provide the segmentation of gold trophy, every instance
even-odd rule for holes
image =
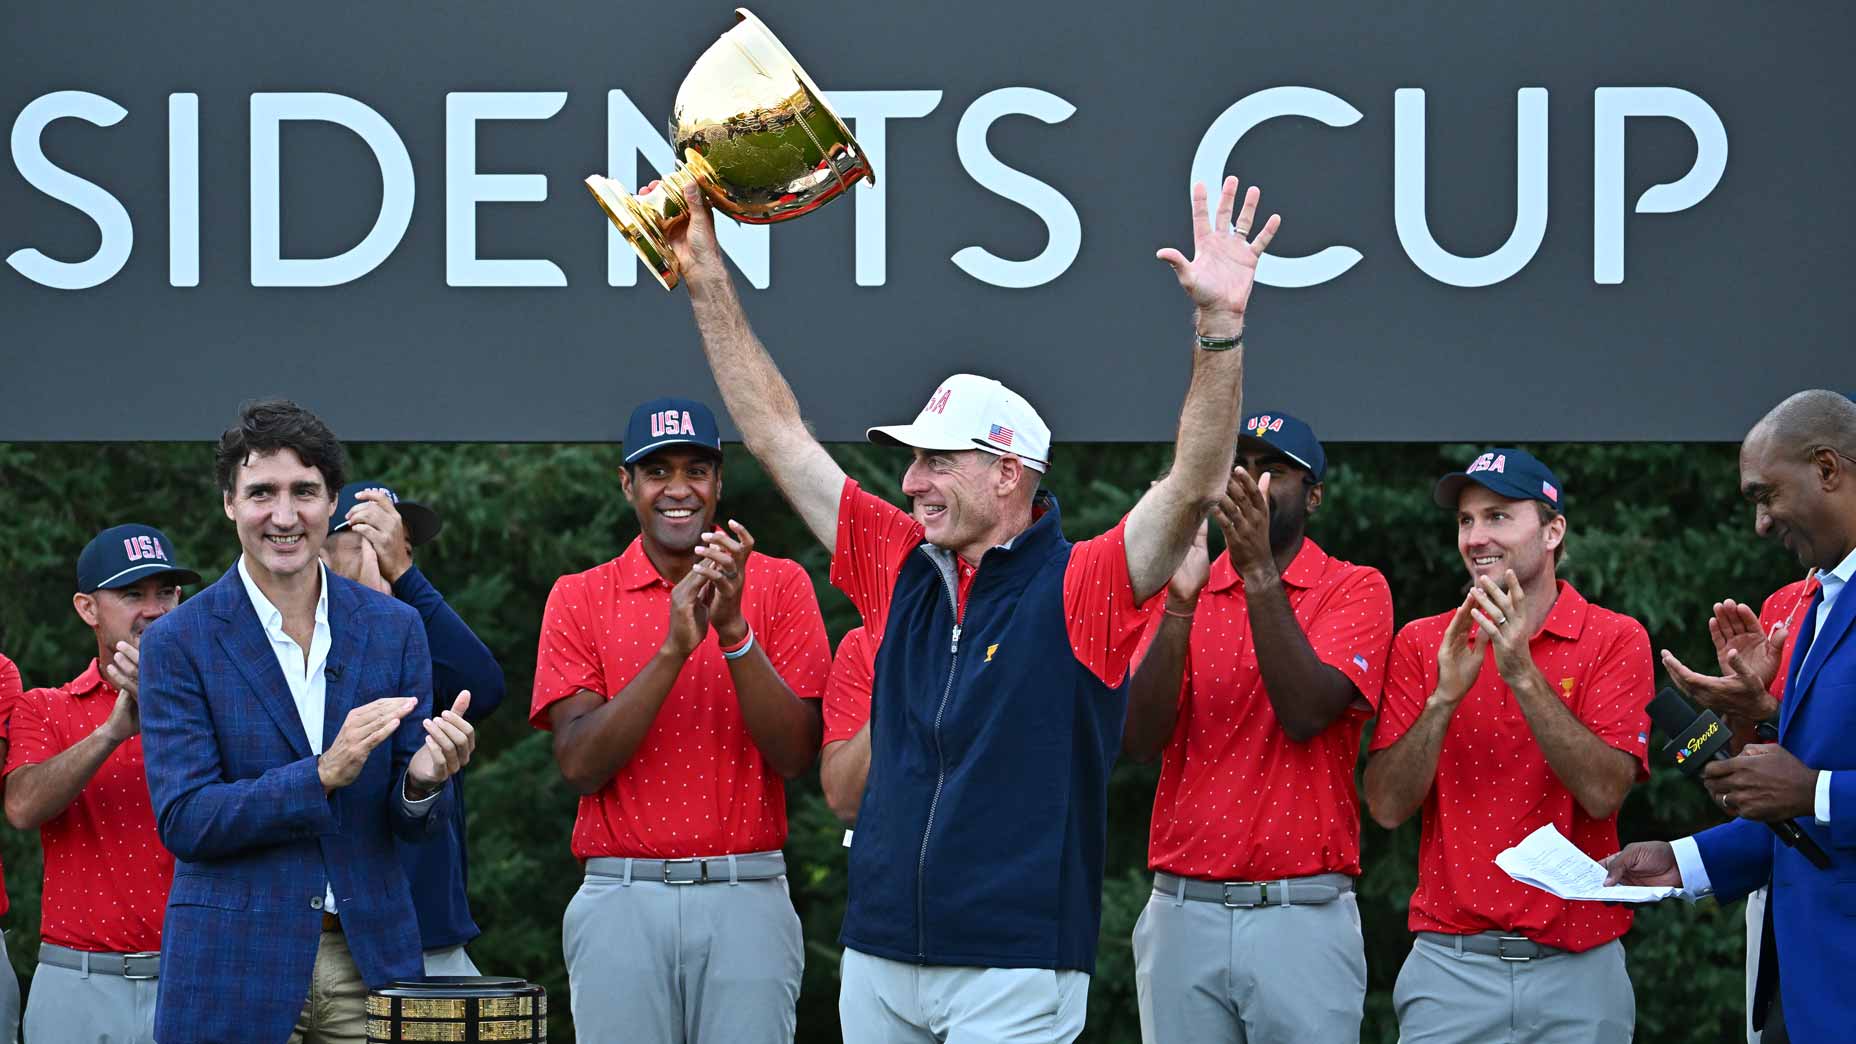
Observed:
[[[876,180],[867,156],[815,84],[764,24],[746,9],[737,9],[738,23],[701,54],[680,87],[669,124],[669,140],[681,161],[675,170],[633,196],[612,178],[594,175],[584,180],[599,204],[665,288],[674,288],[680,279],[680,265],[668,242],[670,231],[688,218],[682,187],[693,182],[717,210],[743,223],[766,224],[802,216],[846,192],[858,179]]]

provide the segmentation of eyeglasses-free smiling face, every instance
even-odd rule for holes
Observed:
[[[279,578],[293,577],[316,563],[336,501],[320,470],[304,463],[294,450],[285,449],[248,456],[235,471],[231,491],[224,496],[225,513],[235,524],[248,569]]]
[[[1506,498],[1476,483],[1466,483],[1459,495],[1457,513],[1459,551],[1472,580],[1488,575],[1499,583],[1505,571],[1512,570],[1525,588],[1552,566],[1554,550],[1564,537],[1565,517],[1558,515],[1543,523],[1538,502]]]

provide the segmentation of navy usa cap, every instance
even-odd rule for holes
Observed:
[[[1323,480],[1325,469],[1325,451],[1308,424],[1292,416],[1279,412],[1262,412],[1245,418],[1239,437],[1239,446],[1249,443],[1261,443],[1283,454],[1308,471],[1317,483]]]
[[[172,542],[156,528],[141,524],[125,524],[109,528],[97,534],[80,553],[77,564],[77,590],[89,594],[101,589],[115,589],[127,587],[154,576],[172,575],[178,585],[198,584],[201,578],[197,573],[178,564],[174,556]]]
[[[348,512],[361,502],[359,494],[373,489],[383,493],[399,514],[406,529],[409,541],[415,547],[423,545],[435,537],[442,527],[442,521],[435,511],[418,503],[402,500],[393,489],[378,481],[360,481],[350,483],[342,488],[332,515],[328,532],[331,536],[349,528]]]
[[[1553,472],[1532,455],[1516,448],[1492,448],[1476,457],[1465,470],[1448,474],[1439,480],[1434,488],[1434,499],[1439,506],[1455,510],[1464,485],[1474,482],[1508,499],[1538,501],[1563,514],[1562,487]]]
[[[676,398],[660,398],[638,405],[631,414],[624,438],[625,454],[622,462],[629,465],[658,450],[675,445],[694,445],[721,455],[721,441],[717,422],[710,408],[699,401]]]

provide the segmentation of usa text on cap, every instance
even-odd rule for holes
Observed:
[[[1464,486],[1472,481],[1504,497],[1514,500],[1534,500],[1545,504],[1557,512],[1563,512],[1561,484],[1552,471],[1536,458],[1519,448],[1492,448],[1478,455],[1463,471],[1450,473],[1439,480],[1434,488],[1434,500],[1442,507],[1455,509]]]
[[[929,451],[980,449],[999,455],[1014,454],[1039,473],[1049,468],[1051,431],[1031,405],[999,381],[970,374],[955,374],[943,381],[911,424],[867,428],[866,438],[873,443],[897,445]]]
[[[89,594],[101,589],[116,589],[131,586],[150,577],[168,575],[179,585],[198,584],[201,576],[176,562],[169,539],[155,527],[132,523],[109,528],[97,534],[80,553],[77,564],[77,590]]]
[[[334,512],[330,517],[329,536],[344,531],[350,527],[349,512],[360,502],[359,494],[371,490],[382,492],[399,514],[405,527],[409,541],[415,547],[423,545],[436,536],[442,527],[442,520],[434,510],[415,502],[403,500],[389,487],[378,481],[357,481],[344,486],[340,492]]]
[[[1325,469],[1325,452],[1310,426],[1295,417],[1279,411],[1265,411],[1249,416],[1244,420],[1239,438],[1240,445],[1247,441],[1260,442],[1279,452],[1309,472],[1315,481],[1322,481]]]
[[[710,408],[699,401],[676,398],[660,398],[642,404],[634,409],[628,422],[624,439],[624,464],[632,464],[649,454],[673,445],[695,445],[721,455],[721,443],[718,424]]]

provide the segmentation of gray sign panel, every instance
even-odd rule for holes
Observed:
[[[1387,4],[947,3],[928,5],[789,3],[758,11],[841,106],[878,163],[879,184],[799,221],[731,236],[750,313],[825,439],[858,439],[867,424],[909,418],[944,374],[965,369],[1000,377],[1035,402],[1062,441],[1170,439],[1189,364],[1189,310],[1155,248],[1188,243],[1188,181],[1233,169],[1285,216],[1251,318],[1247,401],[1297,411],[1333,440],[1728,439],[1786,393],[1809,385],[1856,389],[1848,299],[1856,199],[1847,187],[1856,103],[1843,55],[1856,17],[1846,5]],[[616,438],[631,403],[664,393],[713,395],[682,292],[666,293],[635,265],[579,182],[598,171],[635,187],[669,151],[661,136],[682,73],[733,20],[726,6],[563,3],[6,5],[0,109],[13,123],[0,178],[0,439],[196,439],[217,433],[243,397],[285,393],[319,409],[350,439],[595,440]]]

